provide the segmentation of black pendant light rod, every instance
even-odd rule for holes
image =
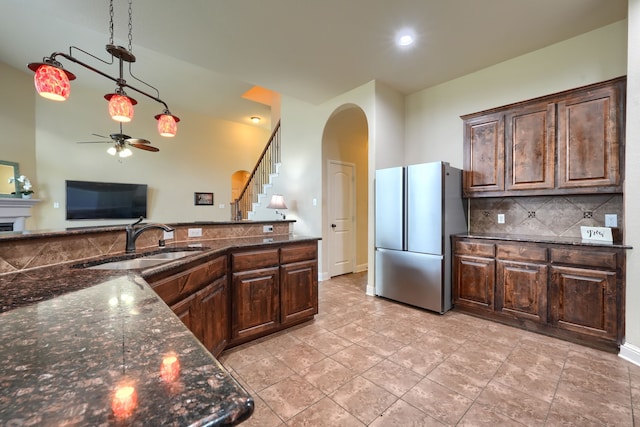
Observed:
[[[165,107],[165,111],[170,109],[165,102],[159,98],[129,84],[125,80],[111,76],[100,70],[90,65],[83,62],[69,54],[62,52],[53,52],[47,59],[46,57],[44,63],[48,60],[55,61],[56,57],[60,56],[102,76],[113,81],[119,86],[128,88],[161,104]],[[118,57],[120,64],[121,72],[123,63],[126,59],[118,56],[118,54],[114,54],[114,51],[110,51],[114,57]],[[127,52],[125,49],[117,46],[114,48],[119,48],[118,52],[121,50]],[[114,45],[107,45],[107,51],[111,47]],[[146,84],[156,90],[153,86]],[[83,50],[75,48],[83,52]],[[135,57],[133,57],[133,61],[135,61]],[[126,62],[132,62],[131,60]]]

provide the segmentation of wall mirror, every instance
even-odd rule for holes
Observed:
[[[7,161],[0,160],[0,197],[17,197],[18,191],[18,187],[19,183],[15,181],[12,183],[8,182],[10,178],[19,176],[19,167],[18,163]]]

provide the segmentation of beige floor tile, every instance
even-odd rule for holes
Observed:
[[[288,349],[300,343],[301,341],[285,331],[272,337],[270,336],[265,338],[263,342],[260,343],[260,348],[265,350],[271,354],[276,354]]]
[[[492,411],[506,416],[513,420],[517,420],[523,424],[531,426],[543,426],[550,408],[550,403],[537,399],[526,394],[496,382],[490,382],[475,401],[493,410]]]
[[[220,362],[226,367],[235,370],[239,367],[255,363],[261,359],[272,356],[271,354],[262,347],[258,345],[249,344],[244,346],[237,347],[226,351],[220,356]]]
[[[436,350],[430,352],[426,352],[411,345],[408,345],[399,350],[388,358],[390,360],[406,368],[410,369],[420,375],[425,376],[441,363],[446,357],[444,354]]]
[[[553,399],[557,384],[557,378],[542,375],[535,372],[529,371],[508,363],[503,363],[494,376],[494,380],[536,398],[549,402]]]
[[[421,380],[422,376],[389,360],[384,360],[363,373],[362,376],[367,379],[390,392],[399,397],[403,395]]]
[[[450,425],[454,425],[459,421],[469,408],[473,402],[472,400],[443,386],[425,378],[403,396],[403,400],[441,422]]]
[[[426,377],[436,382],[471,399],[475,399],[479,395],[495,373],[501,364],[501,362],[490,359],[472,359],[458,353],[454,353],[430,372]]]
[[[323,398],[308,408],[291,419],[287,423],[287,427],[362,427],[366,425],[352,415],[329,398]]]
[[[366,379],[361,377],[357,377],[339,388],[329,396],[333,400],[365,424],[369,424],[381,414],[397,400],[396,396]]]
[[[357,342],[358,345],[375,353],[383,357],[388,357],[397,351],[405,345],[393,339],[389,338],[377,333],[371,335]]]
[[[424,333],[420,330],[413,328],[411,322],[405,321],[401,322],[397,322],[392,323],[389,327],[378,332],[387,337],[395,340],[400,342],[404,344],[409,344],[415,341],[421,337]]]
[[[302,371],[300,375],[307,381],[323,392],[329,394],[355,377],[356,373],[330,358],[326,358]]]
[[[609,399],[605,398],[602,394],[593,392],[562,381],[558,386],[553,404],[554,403],[562,404],[563,406],[571,408],[573,412],[592,420],[599,422],[604,425],[617,426],[633,426],[633,417],[629,399],[625,402],[616,401],[615,398]]]
[[[258,392],[265,388],[277,383],[295,373],[283,363],[273,357],[269,357],[248,365],[244,365],[236,369],[236,372],[254,391]]]
[[[548,427],[603,427],[602,423],[589,417],[578,409],[575,405],[567,403],[561,400],[556,399],[552,402],[545,426]],[[617,427],[632,427],[632,424],[627,424],[625,425],[615,426]]]
[[[318,362],[326,357],[326,355],[320,352],[310,345],[304,343],[300,343],[277,354],[275,357],[282,362],[289,368],[298,373],[310,366]]]
[[[302,378],[296,375],[287,378],[282,381],[263,390],[258,393],[259,397],[282,419],[286,422],[289,419],[293,417],[324,397],[324,394]]]
[[[560,378],[560,375],[564,366],[564,360],[551,358],[539,353],[533,352],[525,346],[519,346],[514,349],[508,357],[507,362],[518,367],[538,373],[547,376],[555,378]]]
[[[265,403],[259,396],[253,394],[254,404],[255,404],[253,413],[249,419],[242,423],[242,427],[277,427],[284,426],[283,422]]]
[[[332,332],[328,332],[315,335],[308,336],[305,342],[327,356],[334,354],[352,345],[352,342],[340,337]]]
[[[629,391],[629,380],[623,380],[616,376],[612,377],[607,377],[594,372],[579,368],[574,365],[567,365],[562,373],[560,384],[569,384],[601,396],[605,400],[614,400],[626,406],[631,406],[631,399]]]
[[[353,371],[359,373],[363,372],[376,364],[382,360],[382,357],[356,344],[354,344],[349,347],[331,356],[330,357]]]
[[[366,338],[376,333],[371,330],[353,323],[344,326],[331,331],[335,334],[354,343]],[[357,320],[361,318],[361,316],[356,319]]]
[[[523,427],[525,424],[518,422],[503,415],[496,413],[489,408],[477,403],[475,403],[465,414],[458,424],[455,426],[464,427],[483,427],[481,426],[494,427],[496,426],[505,427],[511,426],[516,427]]]
[[[444,427],[445,425],[410,405],[402,400],[399,400],[395,403],[368,426],[373,427],[388,427],[392,426],[413,427]]]

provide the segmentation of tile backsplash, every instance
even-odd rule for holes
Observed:
[[[623,211],[623,196],[619,194],[605,194],[603,195],[581,195],[487,198],[480,198],[470,199],[470,233],[503,233],[527,235],[574,237],[581,237],[580,226],[592,226],[605,227],[605,214],[617,214],[617,228],[613,235],[622,236],[622,229],[624,224]],[[505,214],[505,223],[498,223],[498,214]]]

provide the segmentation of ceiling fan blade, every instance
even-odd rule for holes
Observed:
[[[75,143],[82,144],[100,143],[112,143],[112,141],[79,141]]]
[[[146,151],[157,152],[160,150],[156,147],[150,145],[137,143],[130,143],[129,145],[133,146],[133,147],[141,149]]]
[[[107,139],[108,137],[98,134],[94,133],[91,134],[91,135]]]
[[[133,138],[129,138],[125,141],[131,144],[150,144],[150,141],[146,140],[147,139]]]

